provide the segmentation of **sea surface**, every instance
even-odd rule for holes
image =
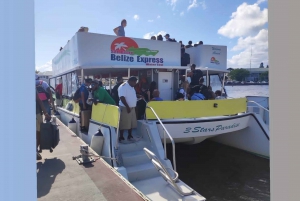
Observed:
[[[270,165],[268,159],[262,158],[244,151],[220,144],[209,140],[206,140],[198,144],[192,145],[176,144],[176,153],[177,171],[181,180],[186,183],[203,196],[209,201],[270,201]],[[249,85],[251,86],[226,86],[225,88],[229,97],[235,98],[249,96],[269,96],[269,86],[265,85],[257,86]],[[172,162],[172,147],[168,143],[167,148],[168,157]]]
[[[225,86],[225,89],[229,97],[236,98],[248,96],[269,96],[269,85],[248,85],[243,86]]]

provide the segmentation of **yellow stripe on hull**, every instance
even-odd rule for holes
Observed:
[[[152,107],[157,114],[161,119],[175,119],[192,118],[211,117],[215,116],[232,115],[237,114],[242,112],[246,112],[247,106],[247,98],[239,98],[237,99],[210,100],[196,101],[152,101],[148,103],[148,106]],[[156,118],[150,109],[146,109],[146,115],[148,119],[156,119]],[[217,107],[213,106],[217,103]]]

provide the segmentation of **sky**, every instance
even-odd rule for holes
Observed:
[[[231,0],[227,1],[223,0],[138,0],[132,0],[128,1],[120,0],[54,0],[49,1],[41,0],[35,0],[35,35],[36,69],[42,72],[52,70],[52,59],[58,54],[60,47],[62,47],[71,39],[81,26],[85,26],[89,28],[89,32],[103,34],[114,35],[113,29],[119,25],[122,19],[127,19],[127,26],[125,30],[127,37],[142,38],[148,39],[153,35],[169,33],[170,37],[187,44],[190,39],[194,43],[202,41],[206,44],[227,46],[227,68],[249,68],[251,59],[251,67],[256,68],[263,62],[264,66],[268,65],[268,4],[267,0]]]

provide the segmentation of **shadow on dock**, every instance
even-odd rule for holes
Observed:
[[[38,162],[37,165],[37,196],[38,198],[42,197],[46,195],[50,192],[51,187],[55,180],[57,175],[62,173],[64,171],[65,167],[65,163],[61,160],[56,158],[51,158],[53,159],[45,159],[44,162]]]

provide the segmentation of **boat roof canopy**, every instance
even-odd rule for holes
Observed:
[[[84,32],[77,32],[52,61],[52,68],[53,76],[58,76],[75,70],[84,69],[85,72],[94,72],[109,73],[119,71],[127,70],[128,68],[137,70],[148,69],[189,69],[189,66],[181,66],[181,57],[180,44],[176,42],[171,42],[152,40],[122,37]],[[208,67],[209,71],[227,72],[227,46],[207,45],[199,45],[199,46],[186,49],[186,53],[190,54],[190,64],[194,63],[198,67],[206,71],[206,67]]]

